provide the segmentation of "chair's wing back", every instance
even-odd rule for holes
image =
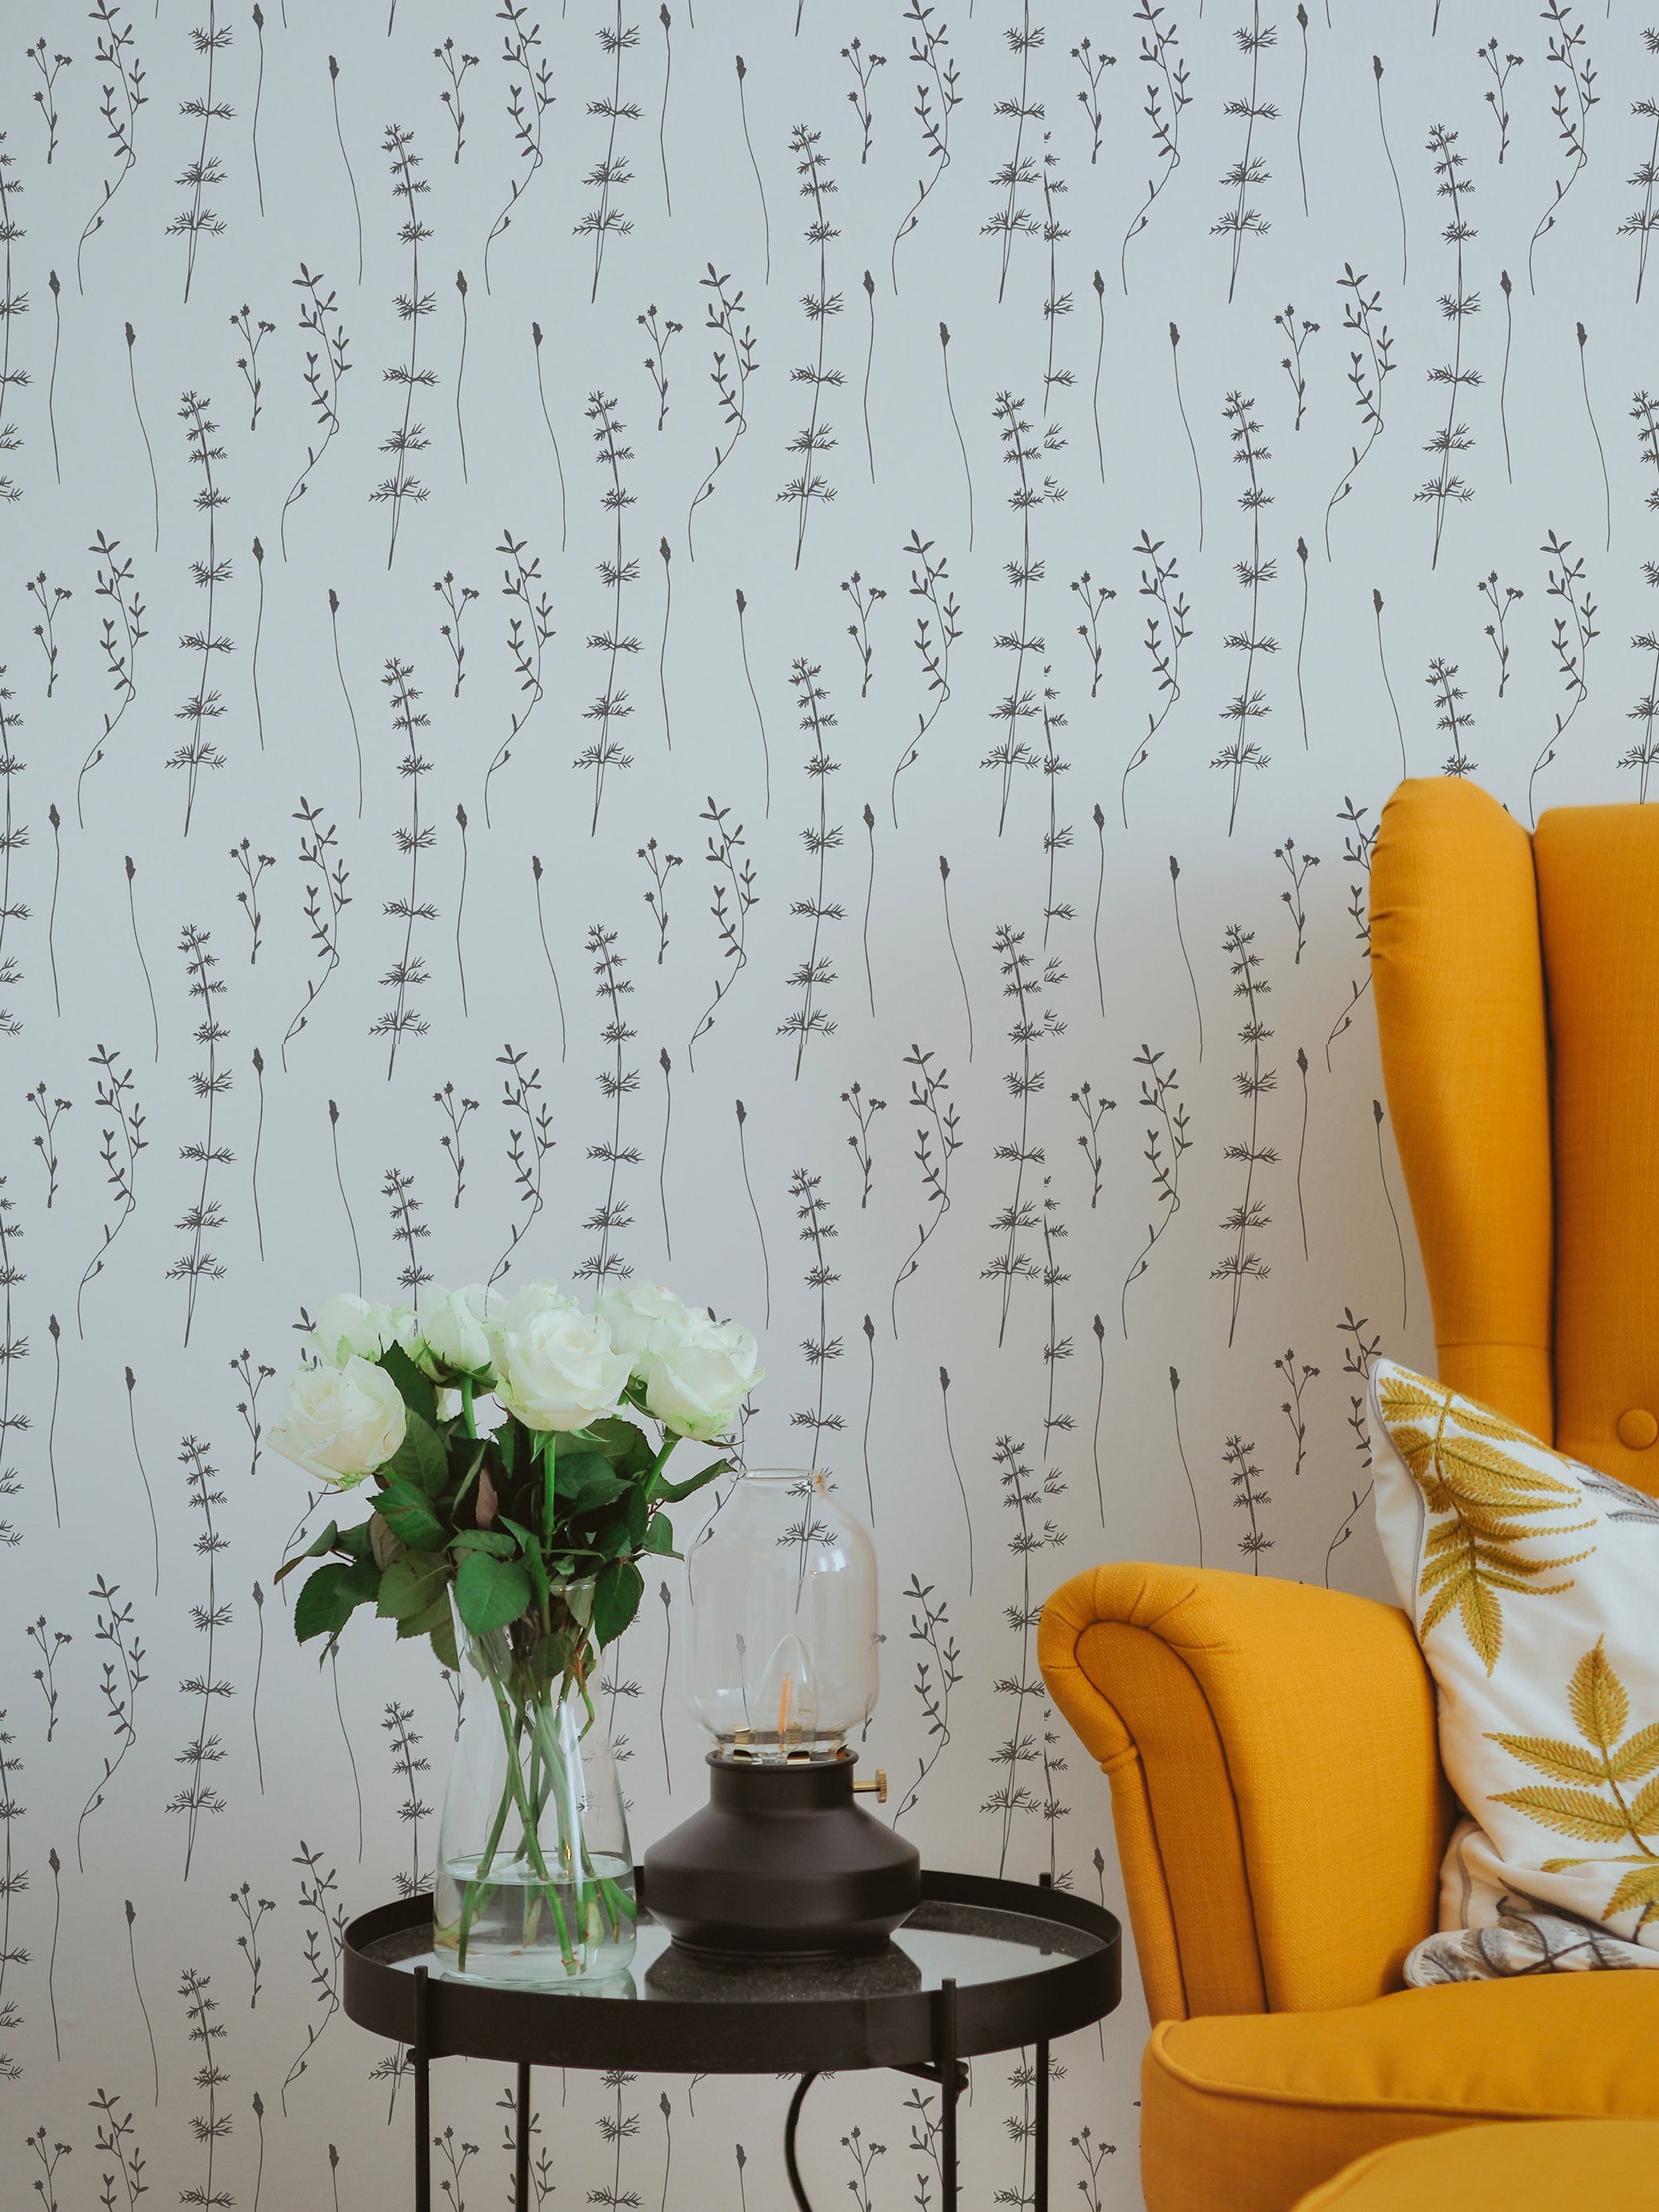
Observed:
[[[1548,1442],[1556,1436],[1553,1370],[1553,1202],[1549,1054],[1538,891],[1531,838],[1489,794],[1459,779],[1406,781],[1384,807],[1370,867],[1370,953],[1387,1093],[1432,1303],[1440,1376],[1462,1391],[1495,1406]]]
[[[1540,817],[1534,844],[1553,1056],[1553,1105],[1556,1223],[1554,1366],[1557,1447],[1647,1492],[1659,1494],[1659,809],[1628,805],[1552,810]]]

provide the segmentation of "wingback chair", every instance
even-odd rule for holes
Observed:
[[[1438,1867],[1455,1810],[1438,1763],[1433,1686],[1407,1616],[1398,1609],[1313,1585],[1137,1562],[1103,1565],[1066,1583],[1043,1610],[1039,1658],[1054,1699],[1110,1778],[1116,1838],[1152,2031],[1142,2067],[1142,2171],[1148,2212],[1282,2212],[1350,2160],[1394,2141],[1481,2121],[1659,2115],[1659,1972],[1575,1973],[1405,1990],[1403,1957],[1437,1923]],[[1385,806],[1371,864],[1371,965],[1388,1095],[1431,1296],[1440,1376],[1599,1469],[1659,1495],[1659,807],[1593,806],[1547,811],[1531,836],[1492,798],[1465,781],[1406,781]]]

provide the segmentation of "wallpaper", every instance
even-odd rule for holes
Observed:
[[[436,1663],[361,1620],[319,1669],[271,1578],[313,1501],[263,1439],[323,1297],[548,1276],[586,1291],[635,1274],[757,1329],[768,1374],[742,1425],[750,1464],[821,1464],[876,1526],[884,1688],[862,1753],[892,1777],[887,1815],[938,1865],[1057,1881],[1121,1908],[1106,1787],[1044,1698],[1033,1643],[1043,1596],[1096,1559],[1163,1557],[1380,1593],[1361,1395],[1374,1358],[1432,1358],[1429,1319],[1379,1072],[1367,972],[1366,875],[1381,807],[1401,773],[1474,775],[1513,810],[1647,793],[1659,750],[1659,404],[1644,381],[1659,289],[1659,36],[1626,1],[1471,9],[1464,2],[675,0],[354,0],[8,5],[0,95],[0,2092],[6,2205],[392,2208],[408,2203],[408,2064],[341,2011],[344,1920],[428,1881],[456,1704]],[[781,2081],[571,2075],[538,2080],[535,2203],[763,2212],[784,2202]],[[702,1801],[701,1744],[678,1692],[685,1593],[671,1565],[607,1668],[637,1849]],[[820,2203],[937,2206],[937,2100],[923,2084],[843,2076],[813,2091],[802,2147]],[[1055,2189],[1092,2211],[1137,2204],[1135,2080],[1145,2017],[1132,1968],[1121,2011],[1055,2050]],[[450,2212],[507,2201],[502,2069],[448,2062],[437,2079],[440,2180]],[[964,2142],[971,2204],[1031,2203],[1031,2053],[976,2062]]]

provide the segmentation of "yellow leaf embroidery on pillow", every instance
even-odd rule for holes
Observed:
[[[1540,1531],[1526,1525],[1529,1518],[1569,1510],[1583,1502],[1577,1486],[1534,1469],[1499,1447],[1534,1441],[1504,1417],[1456,1395],[1449,1389],[1401,1370],[1382,1378],[1379,1395],[1385,1425],[1432,1515],[1447,1516],[1430,1530],[1419,1591],[1427,1601],[1419,1631],[1420,1642],[1455,1607],[1469,1642],[1491,1674],[1501,1650],[1504,1627],[1501,1594],[1547,1595],[1570,1589],[1572,1579],[1550,1584],[1537,1579],[1590,1555],[1589,1551],[1545,1559],[1527,1559],[1516,1547],[1537,1534],[1555,1537],[1595,1523],[1580,1521]]]
[[[1638,1930],[1659,1914],[1659,1856],[1644,1839],[1659,1833],[1659,1779],[1651,1780],[1632,1799],[1621,1786],[1659,1765],[1659,1724],[1648,1724],[1620,1745],[1629,1718],[1629,1696],[1599,1640],[1577,1665],[1568,1688],[1568,1706],[1589,1749],[1559,1740],[1487,1731],[1488,1738],[1535,1770],[1547,1775],[1583,1778],[1591,1788],[1530,1785],[1492,1795],[1492,1801],[1516,1808],[1544,1827],[1583,1842],[1633,1842],[1637,1849],[1601,1857],[1562,1857],[1543,1861],[1543,1871],[1555,1873],[1585,1865],[1629,1865],[1633,1870],[1621,1878],[1601,1916],[1604,1922],[1639,1905]]]

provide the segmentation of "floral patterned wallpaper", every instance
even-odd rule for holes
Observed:
[[[1474,774],[1513,809],[1646,793],[1656,749],[1659,414],[1650,394],[1659,40],[1630,4],[1096,0],[567,0],[12,5],[0,87],[0,1047],[7,1067],[1,1195],[0,2093],[8,2203],[388,2208],[408,2203],[404,2066],[340,2011],[343,1918],[428,1879],[455,1703],[436,1664],[362,1624],[319,1672],[270,1578],[311,1498],[262,1443],[309,1312],[331,1291],[550,1275],[586,1291],[634,1272],[757,1329],[769,1374],[743,1425],[754,1464],[818,1459],[875,1522],[884,1574],[884,1691],[865,1751],[895,1778],[888,1812],[937,1864],[1055,1879],[1121,1905],[1105,1788],[1045,1702],[1032,1643],[1048,1589],[1096,1558],[1159,1556],[1380,1591],[1359,1400],[1377,1350],[1429,1359],[1429,1322],[1379,1076],[1366,969],[1366,872],[1381,805],[1401,772]],[[571,2075],[539,2080],[535,2202],[752,2211],[781,2202],[781,2083]],[[605,1689],[641,1845],[700,1799],[699,1741],[677,1693],[684,1587],[671,1568],[614,1656]],[[821,2201],[937,2205],[932,2103],[923,2085],[842,2078],[814,2094],[802,2140]],[[1134,2078],[1144,2018],[1133,1986],[1117,2016],[1056,2051],[1056,2187],[1091,2209],[1136,2203]],[[439,2078],[440,2173],[452,2212],[506,2199],[501,2071],[451,2063]],[[975,2065],[968,2202],[1030,2203],[1030,2054]]]

